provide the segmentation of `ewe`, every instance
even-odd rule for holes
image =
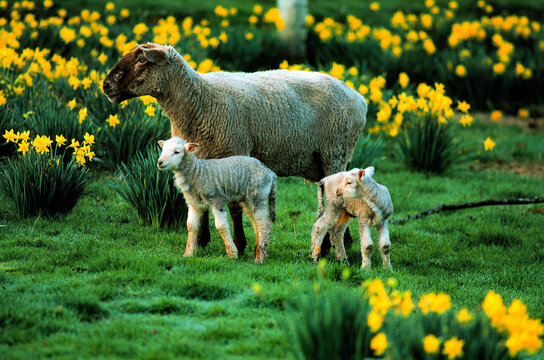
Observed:
[[[391,270],[390,255],[390,242],[388,228],[388,219],[394,210],[393,205],[388,189],[371,178],[374,173],[374,167],[369,167],[365,169],[355,169],[328,176],[320,181],[317,192],[318,204],[318,218],[313,227],[312,234],[312,249],[311,256],[315,261],[319,256],[321,244],[326,232],[330,233],[331,242],[334,247],[336,257],[340,260],[346,261],[346,255],[343,240],[343,236],[351,217],[358,218],[361,242],[362,264],[362,269],[370,269],[370,260],[373,249],[373,243],[370,232],[370,226],[376,226],[378,230],[380,251],[384,267]],[[323,189],[325,193],[326,207],[323,201]]]
[[[188,239],[184,256],[193,256],[196,249],[196,237],[200,224],[200,219],[204,211],[211,209],[215,219],[215,225],[224,241],[228,257],[237,258],[238,250],[231,237],[225,208],[228,203],[235,201],[240,203],[253,225],[255,236],[255,263],[262,263],[268,254],[268,247],[270,239],[271,223],[275,221],[276,215],[276,175],[258,160],[254,158],[245,156],[235,156],[219,159],[201,160],[192,153],[199,148],[198,144],[186,142],[178,137],[174,137],[166,141],[160,140],[159,144],[162,150],[158,163],[159,170],[172,170],[175,174],[175,184],[185,197],[189,209],[187,221]]]
[[[111,101],[118,103],[131,98],[144,95],[154,96],[171,121],[172,136],[178,136],[188,141],[203,144],[194,153],[199,158],[220,158],[235,155],[251,156],[260,160],[279,176],[298,176],[313,181],[318,181],[325,176],[345,170],[357,141],[366,123],[367,103],[363,97],[344,83],[328,75],[315,72],[278,70],[250,73],[235,73],[223,72],[202,74],[196,73],[173,47],[150,44],[140,45],[120,59],[104,80],[103,90]],[[246,245],[239,206],[230,205],[234,226],[234,241],[242,254]],[[202,225],[198,243],[204,246],[209,241],[208,214],[204,212],[200,221]]]

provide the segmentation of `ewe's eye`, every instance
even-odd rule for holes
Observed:
[[[146,58],[142,56],[140,56],[137,61],[139,62],[137,63],[144,63],[146,62]]]

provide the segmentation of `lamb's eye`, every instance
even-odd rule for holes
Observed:
[[[351,185],[353,183],[351,181],[347,181],[347,185]]]
[[[180,152],[176,150],[175,152],[174,150],[174,154],[179,154]]]

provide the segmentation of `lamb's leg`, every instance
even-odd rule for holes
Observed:
[[[205,248],[208,244],[210,242],[210,238],[209,217],[209,212],[210,211],[206,210],[202,212],[201,213],[199,217],[199,223],[200,225],[198,229],[198,233],[196,235],[196,242],[200,247]]]
[[[259,240],[259,235],[258,226],[255,220],[254,213],[254,209],[255,209],[252,203],[245,202],[241,202],[241,207],[242,205],[243,210],[248,217],[250,221],[252,224],[255,236],[255,238],[254,258],[258,257],[260,238]]]
[[[214,216],[215,222],[215,226],[217,230],[223,239],[225,244],[227,255],[231,258],[238,258],[238,251],[236,246],[233,241],[230,233],[227,214],[224,208],[219,208],[213,207],[212,210]]]
[[[344,165],[336,163],[332,163],[325,160],[329,158],[322,155],[320,159],[323,165],[322,168],[323,172],[321,178],[343,171],[347,170],[347,165]],[[324,237],[321,249],[321,255],[326,256],[329,252],[331,247],[331,243],[329,233],[327,233]],[[345,247],[346,248],[350,249],[353,243],[353,239],[350,233],[349,226],[344,233],[344,238],[343,242]]]
[[[323,255],[322,248],[323,241],[329,230],[339,215],[339,211],[333,210],[331,206],[330,206],[325,209],[325,211],[321,217],[317,219],[313,226],[311,235],[312,241],[311,253],[310,257],[316,262],[320,256]]]
[[[234,235],[234,243],[235,243],[240,255],[244,254],[247,243],[243,227],[243,220],[242,213],[243,215],[242,207],[237,203],[230,203],[228,206],[231,217],[233,221]]]
[[[362,264],[361,268],[365,270],[370,270],[371,266],[371,257],[373,250],[373,242],[371,238],[370,227],[366,222],[359,220],[359,228],[361,243]]]
[[[268,249],[270,241],[271,233],[271,222],[266,204],[261,204],[263,205],[258,207],[252,217],[256,226],[256,239],[258,238],[258,244],[256,240],[256,249],[254,263],[260,264],[264,262],[268,255]]]
[[[188,238],[185,252],[183,256],[189,257],[193,256],[196,250],[197,242],[197,235],[201,226],[200,220],[204,211],[200,211],[196,208],[189,205],[188,211],[187,222]]]
[[[334,224],[329,232],[331,242],[334,247],[336,258],[340,261],[347,262],[347,257],[344,245],[344,233],[348,227],[351,216],[347,212],[343,211],[337,218]]]
[[[379,241],[380,251],[384,268],[388,270],[392,271],[392,268],[390,260],[390,252],[391,246],[388,228],[388,222],[385,220],[384,224],[378,227],[379,237]]]

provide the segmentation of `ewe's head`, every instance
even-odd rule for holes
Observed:
[[[160,89],[160,81],[164,71],[164,67],[169,61],[170,52],[175,51],[172,47],[148,43],[149,44],[139,45],[133,50],[123,56],[108,74],[103,83],[103,91],[111,102],[118,103],[131,98],[144,95],[150,95],[155,96],[159,95]]]
[[[187,153],[194,152],[199,145],[195,143],[187,143],[179,137],[173,137],[168,140],[159,140],[158,142],[162,150],[161,154],[158,160],[158,168],[161,170],[173,170],[178,168],[183,158]]]
[[[336,195],[345,199],[356,198],[360,196],[358,190],[363,184],[365,180],[372,177],[374,173],[374,167],[371,166],[364,169],[354,169],[348,172],[344,177],[341,183],[336,192]]]

